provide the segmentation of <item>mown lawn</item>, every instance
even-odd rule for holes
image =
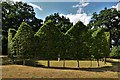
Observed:
[[[91,61],[85,60],[87,61],[79,61],[80,67],[81,68],[98,68],[97,63],[96,61],[92,61],[92,67],[91,65]],[[77,68],[77,61],[75,60],[66,60],[65,63],[65,67],[76,68]],[[62,61],[52,60],[50,62],[50,66],[53,67],[63,67],[63,61],[61,60]],[[105,66],[104,63],[105,62],[100,61],[100,66],[98,67],[112,66],[112,64],[107,62]],[[47,60],[39,60],[38,63],[47,67]]]
[[[51,63],[51,67],[62,67],[60,68],[50,68],[34,67],[30,66],[16,65],[3,65],[2,68],[2,77],[5,78],[118,78],[118,73],[117,71],[113,71],[113,67],[109,67],[113,65],[110,63],[105,64],[107,65],[102,65],[105,63],[101,62],[100,63],[100,67],[98,68],[95,60],[94,62],[93,60],[92,64],[93,64],[91,68],[90,67],[90,61],[80,61],[80,69],[78,69],[76,68],[77,64],[77,62],[73,60],[67,60],[66,63],[66,67],[70,67],[72,68],[64,69],[63,70],[62,65],[63,61],[57,62],[59,61],[50,61]],[[47,61],[45,60],[41,60],[37,62],[39,62],[39,64],[45,65],[43,66],[47,66]],[[101,68],[104,67],[106,68]]]

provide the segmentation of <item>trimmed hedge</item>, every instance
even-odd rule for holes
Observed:
[[[83,59],[87,58],[91,59],[93,58],[97,60],[101,59],[101,58],[109,56],[109,32],[105,32],[104,29],[105,28],[99,28],[95,30],[91,30],[87,29],[85,25],[81,22],[79,21],[73,26],[65,33],[62,33],[55,25],[51,20],[48,20],[34,35],[34,33],[29,25],[24,22],[21,25],[13,38],[12,39],[10,34],[9,38],[9,42],[11,42],[11,50],[10,54],[12,55],[16,55],[18,59],[19,58],[26,59],[35,58],[39,58],[51,60],[52,59],[57,59],[59,54],[60,56],[60,58],[65,60],[66,58],[69,59]]]

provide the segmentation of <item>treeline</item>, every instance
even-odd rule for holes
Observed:
[[[89,24],[86,27],[81,21],[77,22],[73,27],[73,23],[71,23],[69,19],[63,16],[61,16],[57,13],[50,15],[46,17],[44,23],[42,19],[39,19],[35,17],[35,13],[33,7],[27,4],[28,3],[18,2],[13,2],[9,1],[7,2],[2,2],[1,1],[0,6],[2,5],[2,54],[7,54],[12,60],[14,56],[18,56],[16,57],[24,60],[30,58],[41,58],[48,59],[48,63],[50,59],[57,59],[59,54],[61,56],[59,57],[65,61],[65,59],[73,59],[77,60],[78,63],[80,59],[95,59],[98,61],[103,58],[105,57],[109,57],[120,58],[120,23],[119,25],[120,19],[120,12],[113,8],[109,9],[105,8],[105,10],[101,10],[99,14],[93,12],[93,16]]]
[[[24,22],[21,24],[17,31],[16,31],[13,29],[9,29],[8,36],[8,50],[9,56],[12,60],[15,55],[18,58],[23,59],[24,62],[26,59],[37,58],[47,59],[49,63],[49,60],[57,59],[59,54],[60,56],[60,58],[65,61],[65,59],[73,59],[77,60],[78,64],[78,68],[79,66],[79,60],[84,59],[94,59],[98,61],[98,67],[99,65],[99,60],[106,57],[109,57],[110,50],[109,49],[109,40],[110,35],[109,32],[105,32],[104,28],[99,28],[95,30],[93,30],[87,29],[87,28],[83,23],[79,21],[73,26],[65,33],[62,33],[55,25],[51,20],[49,20],[45,23],[44,23],[42,27],[35,33],[33,32],[31,27],[27,24]],[[48,66],[49,68],[49,65]]]

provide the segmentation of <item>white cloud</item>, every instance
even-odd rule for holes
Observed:
[[[73,22],[73,24],[77,23],[79,20],[85,24],[86,26],[88,24],[91,19],[91,16],[89,16],[85,13],[80,14],[78,13],[76,14],[71,14],[63,15],[65,14],[60,14],[62,17],[62,15],[65,16],[65,17],[70,19],[70,22]]]
[[[83,8],[89,5],[89,3],[83,2],[78,2],[80,3],[71,7],[76,8],[78,8],[77,13],[83,13],[84,12]]]
[[[15,2],[19,2],[23,0],[9,0]],[[9,1],[7,0],[1,0],[4,1]]]
[[[119,10],[120,12],[120,1],[117,5],[113,6],[112,7],[112,8],[116,8],[118,12]]]
[[[79,7],[86,7],[89,3],[84,2],[80,2],[80,3],[74,6],[75,5],[71,6],[74,8]]]
[[[82,6],[85,7],[90,3],[82,3]]]
[[[22,2],[20,1],[25,2],[23,0],[12,0],[10,1],[17,2]]]
[[[39,6],[31,3],[27,3],[30,5],[35,9],[37,8],[38,9],[41,11],[44,10]]]
[[[21,0],[12,0],[15,2],[19,2],[23,0]]]
[[[63,14],[59,14],[62,16],[62,15],[65,16],[65,17],[70,19],[70,22],[73,22],[73,24],[77,23],[79,20],[85,24],[86,26],[90,21],[92,16],[86,15],[88,14],[84,12],[83,8],[89,5],[89,3],[84,2],[80,2],[80,3],[74,6],[71,7],[75,8],[79,8],[78,9],[76,14],[65,14],[67,15]]]
[[[112,6],[112,8],[116,8],[116,6]]]
[[[71,6],[74,8],[79,7],[79,4],[75,5]]]

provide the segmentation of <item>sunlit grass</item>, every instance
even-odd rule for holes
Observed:
[[[96,61],[92,61],[92,67],[91,65],[91,61],[85,60],[84,62],[83,60],[79,62],[81,68],[97,68],[98,66],[97,67],[97,62]],[[77,61],[75,60],[66,60],[65,63],[65,67],[77,68]],[[50,62],[50,66],[53,67],[63,67],[63,60],[59,61],[55,60],[51,60]],[[112,64],[108,62],[105,64],[103,63],[105,62],[99,61],[100,65],[99,67],[112,66]],[[36,62],[38,62],[38,63],[47,67],[47,60],[40,60]]]

